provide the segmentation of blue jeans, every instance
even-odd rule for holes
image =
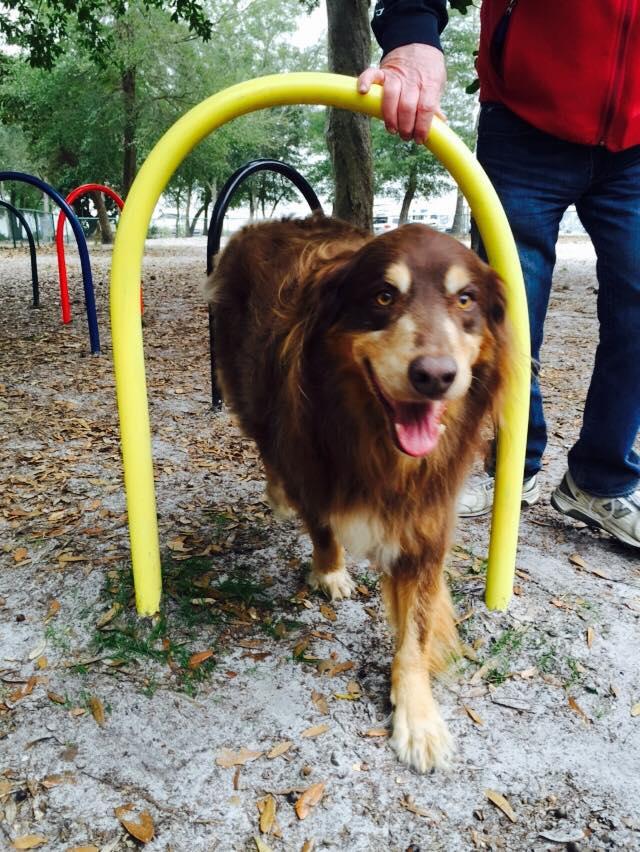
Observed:
[[[591,239],[597,256],[599,340],[579,438],[569,453],[568,466],[577,486],[597,496],[627,496],[640,484],[640,457],[632,448],[640,427],[640,145],[616,154],[606,149],[567,142],[536,129],[499,104],[491,103],[482,106],[479,124],[477,155],[498,193],[513,231],[523,269],[530,318],[533,365],[539,364],[544,322],[549,300],[560,219],[572,203]],[[525,470],[525,479],[540,470],[547,434],[539,383],[534,368]],[[571,363],[571,351],[564,352],[565,364]]]

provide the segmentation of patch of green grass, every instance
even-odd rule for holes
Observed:
[[[583,673],[580,669],[580,665],[578,659],[568,655],[565,661],[570,674],[565,678],[564,683],[565,689],[568,689],[577,684],[583,679]]]
[[[507,680],[509,672],[502,667],[497,667],[489,670],[486,674],[484,678],[485,681],[494,685],[499,685],[503,683]]]
[[[51,621],[45,628],[45,636],[48,646],[56,649],[65,655],[70,654],[72,648],[71,643],[72,627],[66,626]]]
[[[521,649],[524,641],[525,631],[521,629],[511,628],[507,628],[497,639],[492,642],[490,648],[492,656],[504,656],[517,654]]]
[[[547,648],[540,656],[537,661],[537,666],[539,670],[546,674],[552,673],[557,668],[557,659],[555,649]]]
[[[255,566],[242,565],[237,556],[229,558],[229,566],[222,575],[209,558],[195,557],[182,560],[165,559],[162,568],[164,593],[160,613],[152,619],[139,618],[135,612],[131,572],[125,568],[109,570],[104,595],[107,613],[116,605],[117,614],[100,629],[93,630],[92,649],[97,654],[119,660],[124,668],[136,666],[144,671],[143,693],[151,697],[162,683],[193,696],[215,667],[220,637],[227,639],[239,630],[244,637],[247,630],[260,630],[276,638],[291,638],[291,633],[305,625],[287,616],[290,606],[284,601],[274,601],[268,590],[268,582],[259,582],[255,576]],[[192,660],[192,654],[211,649],[215,654],[199,664]],[[223,532],[229,521],[228,516],[216,515],[213,520]]]
[[[497,685],[504,683],[513,668],[513,660],[521,651],[526,633],[524,629],[508,628],[490,644],[488,651],[488,655],[485,662],[489,661],[493,663],[483,678],[488,682]]]
[[[363,585],[372,592],[377,589],[379,582],[379,577],[376,575],[371,575],[365,572],[363,572],[356,577],[357,583]]]

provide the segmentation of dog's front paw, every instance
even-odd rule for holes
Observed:
[[[428,711],[422,711],[403,702],[396,706],[393,716],[393,732],[390,743],[401,761],[422,773],[435,768],[443,769],[449,767],[454,751],[453,740],[434,702]]]
[[[319,572],[312,569],[309,575],[308,582],[312,589],[318,589],[322,591],[332,600],[338,600],[350,597],[355,587],[355,584],[345,567],[328,573]]]

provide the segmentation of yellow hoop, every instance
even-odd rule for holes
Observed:
[[[153,210],[172,174],[189,152],[209,133],[232,119],[259,109],[290,104],[319,104],[346,109],[380,118],[382,89],[375,85],[367,95],[359,95],[354,78],[322,73],[297,73],[262,77],[233,86],[205,100],[175,123],[156,145],[133,183],[121,216],[113,252],[110,296],[113,350],[137,612],[148,616],[158,611],[161,593],[161,573],[139,295],[144,245]],[[499,435],[496,485],[485,599],[490,609],[505,609],[511,597],[515,564],[528,413],[530,370],[529,326],[525,293],[517,252],[504,211],[489,180],[469,150],[447,126],[435,118],[426,144],[451,174],[468,201],[491,262],[507,285],[507,310],[514,332],[517,356],[510,376]]]

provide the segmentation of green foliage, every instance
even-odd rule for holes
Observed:
[[[107,54],[117,47],[118,27],[112,25],[127,17],[131,5],[124,0],[47,0],[35,3],[31,0],[1,0],[0,13],[0,32],[9,44],[22,47],[26,52],[29,64],[36,68],[51,69],[64,53],[68,38],[76,38],[83,48],[89,52],[98,63],[104,62]],[[206,41],[212,38],[213,26],[202,3],[193,0],[142,0],[141,5],[147,12],[156,9],[165,12],[173,22],[184,22],[194,34]]]
[[[474,8],[474,0],[449,0],[449,4],[451,8],[459,12],[460,14],[465,15],[470,8]]]
[[[29,67],[30,55],[5,57],[0,65],[0,166],[37,172],[63,192],[87,180],[107,183],[124,195],[128,186],[126,151],[134,151],[135,163],[141,164],[164,131],[187,111],[217,91],[245,79],[278,71],[308,70],[325,62],[321,46],[302,51],[291,46],[288,37],[296,28],[301,9],[297,0],[252,0],[241,7],[233,0],[222,0],[211,7],[211,42],[206,44],[189,32],[188,26],[176,21],[167,4],[134,0],[112,15],[110,32],[115,36],[109,50],[101,53],[82,39],[82,23],[68,16],[54,67],[47,69]],[[195,213],[211,203],[223,181],[241,164],[258,156],[272,156],[298,164],[312,128],[303,109],[293,106],[278,110],[260,111],[227,124],[196,147],[172,177],[166,193],[184,213],[183,226],[193,225]],[[256,208],[264,208],[267,213],[280,196],[291,191],[264,176],[253,191]],[[22,145],[2,144],[9,136],[22,139]]]

